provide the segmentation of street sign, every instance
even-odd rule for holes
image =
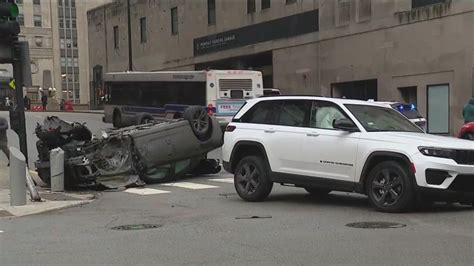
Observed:
[[[16,89],[15,82],[15,81],[13,78],[9,83],[9,87],[14,90]]]

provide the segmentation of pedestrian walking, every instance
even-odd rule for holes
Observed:
[[[466,106],[464,107],[463,111],[463,115],[464,121],[465,123],[474,122],[474,98],[471,98]]]
[[[0,148],[6,156],[9,162],[10,160],[10,159],[8,147],[8,141],[7,136],[8,122],[5,118],[1,117],[0,118]]]
[[[24,98],[24,106],[26,110],[30,110],[31,108],[31,102],[28,96],[25,95]]]
[[[41,98],[43,109],[43,111],[46,111],[46,109],[48,101],[48,97],[45,95],[44,94]]]

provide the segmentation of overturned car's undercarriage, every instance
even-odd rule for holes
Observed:
[[[214,174],[219,172],[221,168],[217,160],[206,159],[208,152],[222,146],[223,142],[222,132],[216,119],[207,115],[204,108],[198,107],[189,107],[184,114],[183,119],[156,121],[147,124],[112,130],[103,133],[100,138],[94,138],[90,130],[83,124],[66,122],[54,116],[46,118],[43,125],[38,124],[35,131],[39,140],[37,141],[38,159],[35,163],[36,168],[41,179],[46,183],[50,184],[50,150],[60,147],[64,152],[64,165],[65,187],[69,189],[81,187],[101,187],[112,188],[141,185],[143,180],[147,183],[153,183],[169,181],[188,175]]]

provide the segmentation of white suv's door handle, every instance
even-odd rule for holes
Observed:
[[[263,131],[266,133],[274,133],[277,131],[273,129],[268,129]]]
[[[321,134],[314,132],[309,133],[305,134],[310,137],[317,137]]]

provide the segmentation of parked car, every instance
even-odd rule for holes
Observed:
[[[375,102],[381,104],[394,109],[398,111],[405,116],[412,122],[421,128],[426,132],[427,130],[427,122],[425,118],[420,114],[415,104],[411,103],[391,102]]]
[[[474,143],[464,140],[427,134],[394,109],[375,103],[363,101],[304,96],[281,96],[255,99],[250,100],[236,115],[227,128],[224,136],[223,157],[224,168],[234,175],[235,188],[240,197],[248,201],[262,201],[270,194],[274,183],[302,187],[312,194],[323,195],[333,191],[341,191],[356,192],[368,195],[371,203],[379,210],[389,212],[409,211],[418,202],[430,202],[434,200],[452,201],[468,204],[474,204]]]
[[[187,174],[215,174],[221,170],[219,162],[215,160],[206,160],[206,153],[221,146],[223,142],[222,132],[219,127],[219,122],[213,117],[209,116],[204,108],[193,106],[184,111],[184,119],[175,119],[157,122],[151,121],[146,124],[109,131],[99,139],[93,139],[92,135],[85,125],[66,122],[56,117],[46,117],[44,124],[36,126],[36,134],[39,139],[37,146],[39,158],[35,164],[40,177],[45,182],[49,184],[50,180],[49,168],[50,168],[49,154],[52,149],[60,147],[65,151],[65,186],[69,188],[95,186],[104,178],[138,176],[147,183],[154,183],[172,180]]]
[[[459,138],[470,140],[474,140],[474,122],[472,122],[464,124],[460,131],[458,135]]]

